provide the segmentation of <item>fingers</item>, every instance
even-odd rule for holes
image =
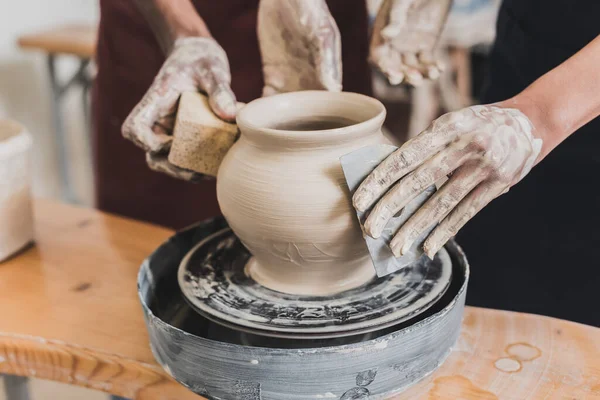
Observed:
[[[414,53],[407,53],[402,55],[403,63],[403,67],[406,72],[405,73],[407,83],[408,83],[414,86],[418,86],[422,84],[426,75],[427,71],[423,69],[417,57]]]
[[[314,71],[316,80],[317,88],[324,89],[331,91],[341,91],[342,85],[341,36],[335,20],[332,16],[325,0],[308,2],[304,0],[295,0],[288,2],[291,6],[302,27],[302,34],[309,44],[308,50],[312,59],[310,60],[314,66]]]
[[[474,188],[485,179],[484,172],[484,168],[478,166],[466,164],[459,168],[445,184],[412,216],[400,229],[390,243],[390,248],[395,256],[399,257],[407,253],[411,248],[415,240],[422,236],[430,227],[436,224],[440,221]]]
[[[283,88],[285,88],[286,79],[285,78],[285,74],[281,68],[277,65],[269,65],[263,64],[263,73],[264,83],[262,96],[266,97],[281,93]]]
[[[167,60],[155,78],[152,84],[141,100],[129,114],[122,127],[123,136],[145,150],[155,153],[164,152],[169,149],[172,139],[170,135],[174,122],[174,117],[179,96],[182,90],[180,81],[181,77],[177,76],[178,70],[169,66]]]
[[[280,93],[277,89],[270,85],[265,85],[263,88],[262,97],[267,97],[275,95]]]
[[[487,183],[482,183],[467,195],[434,230],[428,237],[424,243],[423,248],[426,255],[432,259],[435,255],[446,243],[450,238],[454,237],[463,226],[488,204],[492,200],[500,195],[504,189],[501,185],[495,185]]]
[[[423,72],[424,76],[432,80],[438,79],[441,75],[441,74],[445,69],[445,65],[440,61],[436,60],[436,59],[431,51],[422,51],[417,55],[420,67]]]
[[[339,30],[332,16],[330,15],[326,5],[324,4],[326,15],[323,16],[323,20],[319,25],[318,30],[315,37],[314,52],[313,56],[317,71],[318,79],[325,89],[331,91],[342,91],[342,71],[341,48],[341,39]]]
[[[152,170],[163,173],[178,179],[195,182],[202,180],[206,178],[204,175],[177,167],[169,162],[166,154],[154,154],[148,152],[146,155],[146,160],[148,165]]]
[[[407,22],[408,16],[412,1],[406,0],[387,0],[380,8],[380,13],[384,13],[388,15],[388,18],[386,22],[386,26],[382,29],[380,33],[383,38],[389,40],[396,38],[401,33]]]
[[[214,113],[220,118],[227,121],[234,121],[236,116],[237,108],[237,102],[234,94],[228,84],[222,84],[217,86],[215,90],[211,92],[207,91],[209,98],[209,103]]]
[[[371,58],[371,63],[375,65],[387,78],[391,85],[396,85],[405,82],[413,86],[420,86],[426,79],[433,80],[438,79],[444,69],[443,64],[435,60],[429,52],[411,53],[413,52],[402,53],[397,51],[390,44],[383,44],[373,51]]]
[[[416,40],[422,36],[414,20],[428,15],[430,7],[429,0],[420,3],[413,0],[386,0],[381,6],[373,27],[373,33],[370,48],[370,61],[387,77],[390,84],[395,85],[405,82],[414,86],[420,86],[425,79],[438,79],[443,67],[436,62],[432,55],[434,44],[427,34],[423,36],[427,39]],[[425,29],[432,28],[428,25]],[[416,34],[416,39],[412,37]]]
[[[157,153],[166,151],[170,146],[172,138],[164,129],[156,128],[154,123],[158,118],[160,100],[156,98],[155,94],[151,88],[131,112],[125,121],[122,127],[122,133],[124,137],[130,140],[146,151],[149,151]]]
[[[195,67],[195,72],[198,79],[198,88],[206,93],[209,98],[209,103],[213,112],[220,118],[227,121],[234,121],[237,109],[237,102],[234,94],[230,87],[231,77],[227,55],[220,45],[212,39],[201,42],[202,57]]]
[[[451,173],[464,163],[468,155],[463,148],[455,148],[448,151],[439,153],[411,173],[406,176],[391,189],[384,196],[375,206],[369,215],[364,225],[365,231],[368,235],[374,238],[379,238],[390,219],[400,211],[412,200],[429,187]]]
[[[370,56],[370,62],[385,75],[391,85],[398,85],[405,80],[405,72],[401,57],[398,52],[394,51],[392,47],[386,44],[384,44],[373,49]]]
[[[199,84],[199,89],[205,92],[208,96],[210,105],[213,112],[220,118],[227,121],[231,121],[235,120],[237,106],[237,102],[235,96],[230,87],[230,75],[226,64],[216,64],[208,65],[200,65],[198,70]]]
[[[127,118],[122,127],[122,134],[145,150],[155,155],[167,153],[173,140],[171,135],[179,98],[182,92],[203,89],[209,96],[209,102],[216,115],[225,120],[235,120],[237,103],[229,85],[231,79],[227,57],[223,49],[211,38],[190,37],[177,40],[171,53],[161,68],[148,91]],[[155,160],[150,160],[149,164],[168,173],[173,172]]]
[[[372,207],[377,200],[389,189],[389,187],[408,173],[412,171],[444,147],[454,134],[452,130],[446,129],[446,132],[438,132],[435,122],[432,126],[417,136],[407,142],[399,149],[386,158],[360,185],[353,196],[353,205],[359,211],[364,212]]]
[[[385,75],[391,85],[398,85],[403,82],[405,78],[400,53],[394,50],[391,44],[391,40],[395,35],[394,28],[387,28],[391,26],[400,30],[403,23],[402,18],[403,12],[392,13],[392,10],[398,7],[395,0],[384,0],[380,7],[373,25],[373,32],[370,45],[369,61],[373,65]],[[391,23],[392,19],[395,22]]]

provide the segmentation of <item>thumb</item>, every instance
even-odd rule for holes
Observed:
[[[236,117],[237,105],[236,98],[229,85],[222,83],[222,84],[215,86],[213,90],[207,93],[209,97],[209,103],[213,112],[220,118],[227,121],[234,121]]]
[[[327,12],[319,26],[313,39],[313,58],[315,65],[318,79],[324,89],[331,91],[342,91],[342,69],[341,46],[341,39],[339,30],[332,16]]]
[[[380,11],[383,15],[383,20],[387,21],[387,24],[381,28],[380,35],[385,39],[390,40],[395,38],[399,35],[406,24],[408,19],[408,14],[412,6],[415,6],[414,2],[409,0],[388,0],[382,7]]]

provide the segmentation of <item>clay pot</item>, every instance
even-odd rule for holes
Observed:
[[[31,155],[32,139],[24,127],[13,121],[0,119],[0,261],[4,260],[33,241],[33,218],[30,189],[31,175]]]
[[[277,291],[302,295],[328,295],[360,286],[373,278],[375,273],[361,232],[339,161],[341,156],[367,145],[387,142],[380,130],[387,112],[379,101],[363,95],[322,91],[302,91],[258,99],[248,104],[238,114],[237,121],[242,136],[228,152],[219,169],[217,181],[217,196],[223,214],[235,233],[254,256],[246,266],[247,273],[260,284]]]

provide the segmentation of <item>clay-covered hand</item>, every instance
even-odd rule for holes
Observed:
[[[452,0],[384,0],[378,13],[374,25],[370,48],[370,60],[379,70],[385,74],[391,84],[396,85],[404,81],[413,85],[418,85],[425,79],[438,79],[443,66],[435,60],[434,51],[448,14]]]
[[[324,0],[261,0],[258,15],[258,34],[263,66],[264,84],[263,95],[267,96],[284,92],[313,89],[318,90],[341,91],[342,84],[341,40],[339,30]]]
[[[389,245],[397,258],[408,251],[415,240],[431,227],[439,223],[424,242],[424,251],[430,258],[478,212],[492,200],[507,191],[530,171],[539,156],[542,144],[527,116],[517,109],[500,107],[493,105],[479,105],[446,114],[434,121],[428,129],[406,143],[380,164],[362,183],[353,196],[353,202],[356,209],[366,211],[374,205],[364,225],[366,233],[373,238],[379,237],[388,221],[414,198],[428,187],[450,176],[443,185],[398,231]]]
[[[209,103],[214,113],[223,120],[231,121],[235,119],[236,111],[236,99],[230,87],[231,77],[228,60],[224,50],[215,40],[209,37],[184,37],[176,40],[171,51],[148,91],[129,115],[123,125],[122,130],[123,135],[147,151],[147,161],[151,169],[162,172],[181,179],[194,180],[202,177],[197,173],[179,168],[169,163],[167,157],[172,141],[172,135],[179,96],[184,92],[200,90],[209,96]]]

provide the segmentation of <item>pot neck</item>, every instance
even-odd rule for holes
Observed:
[[[243,138],[260,146],[301,149],[317,149],[343,145],[368,138],[370,136],[379,134],[386,115],[385,107],[377,100],[363,95],[347,92],[303,91],[277,95],[252,101],[238,113],[237,122]],[[334,125],[332,129],[311,129],[311,127],[326,127]],[[301,126],[301,130],[293,129]]]

